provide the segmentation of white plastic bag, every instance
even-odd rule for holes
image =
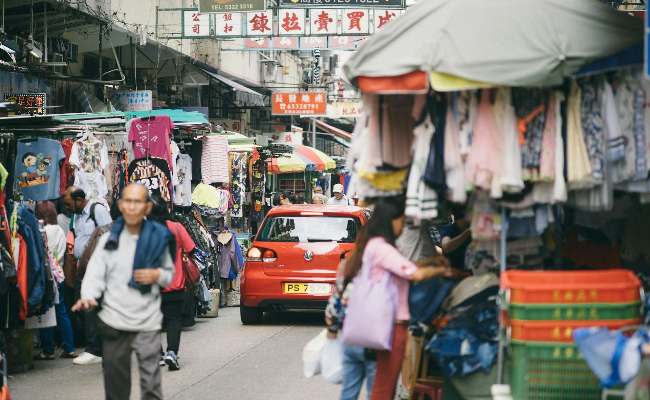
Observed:
[[[327,341],[327,331],[324,330],[307,343],[303,349],[302,355],[303,363],[303,373],[306,378],[310,378],[320,373],[321,367],[320,363],[321,359],[321,353]]]
[[[329,339],[322,350],[321,355],[321,372],[324,378],[328,383],[335,384],[339,384],[342,382],[343,368],[343,346],[340,339]]]

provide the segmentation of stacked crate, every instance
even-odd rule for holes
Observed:
[[[641,284],[637,277],[629,271],[619,269],[595,271],[507,271],[502,276],[502,293],[507,312],[504,318],[510,338],[509,348],[511,357],[510,381],[513,398],[519,400],[548,399],[567,400],[601,399],[601,391],[598,381],[584,360],[573,342],[573,331],[578,328],[589,327],[604,327],[615,329],[639,324],[641,313]]]

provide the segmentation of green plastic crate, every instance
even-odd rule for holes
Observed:
[[[519,400],[601,400],[601,390],[598,380],[580,354],[576,346],[572,344],[560,343],[534,342],[512,341],[510,346],[512,361],[510,371],[510,381],[513,398]]]
[[[565,321],[572,320],[628,320],[640,318],[641,312],[641,305],[638,301],[633,303],[609,304],[510,304],[508,312],[511,320],[561,320]]]

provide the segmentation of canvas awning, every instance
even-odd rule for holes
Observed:
[[[392,93],[425,91],[424,83],[431,79],[430,72],[443,73],[447,76],[434,76],[441,87],[458,90],[477,85],[532,86],[549,86],[559,84],[586,64],[611,55],[643,41],[643,21],[615,10],[604,2],[593,0],[429,0],[418,2],[403,15],[369,38],[343,67],[348,79],[367,93]]]
[[[265,105],[264,99],[264,95],[261,94],[241,84],[222,75],[205,70],[203,70],[208,76],[217,80],[230,87],[234,91],[236,104],[240,106],[257,106],[261,107]]]

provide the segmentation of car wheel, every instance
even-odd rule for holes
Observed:
[[[259,324],[261,321],[263,313],[261,309],[254,307],[248,307],[241,305],[240,308],[240,316],[242,324],[247,325]]]

